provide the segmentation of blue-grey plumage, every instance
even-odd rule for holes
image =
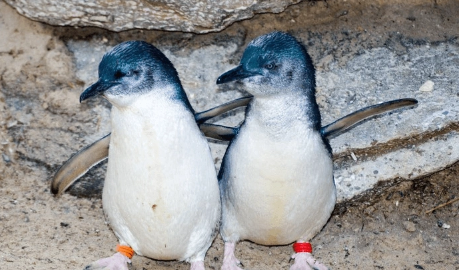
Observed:
[[[80,99],[84,100],[97,95],[104,95],[113,105],[111,115],[112,125],[107,172],[103,190],[103,207],[109,223],[122,245],[128,245],[138,254],[161,260],[184,260],[190,262],[192,268],[204,268],[204,257],[215,235],[220,213],[220,196],[214,166],[209,147],[196,122],[193,110],[185,94],[173,65],[158,49],[147,43],[139,41],[130,41],[118,45],[105,54],[99,66],[99,80],[82,93]],[[113,256],[97,261],[88,267],[97,269],[104,268],[127,268],[126,264],[130,260],[120,252]]]
[[[187,110],[193,111],[180,82],[177,72],[173,65],[163,53],[151,44],[140,41],[129,41],[120,44],[104,55],[99,65],[99,80],[83,92],[80,97],[80,102],[96,95],[111,95],[124,96],[136,94],[137,95],[150,92],[153,85],[157,91],[167,86],[171,88],[170,92],[165,95],[170,98],[182,102]]]
[[[320,113],[315,98],[315,71],[311,60],[304,47],[294,37],[282,32],[274,32],[257,38],[250,43],[243,54],[240,65],[220,76],[217,81],[218,84],[238,80],[244,83],[248,92],[254,96],[247,108],[245,121],[228,147],[218,176],[222,202],[222,219],[220,232],[226,244],[223,269],[237,269],[238,261],[232,252],[237,241],[246,239],[264,245],[282,245],[300,241],[309,241],[326,224],[335,205],[336,193],[333,180],[331,151],[327,139],[322,136]],[[309,255],[296,257],[293,268],[324,268]]]

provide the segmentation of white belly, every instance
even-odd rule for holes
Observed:
[[[220,202],[217,181],[213,162],[207,142],[201,134],[191,115],[175,115],[177,109],[172,108],[171,112],[161,112],[168,117],[168,121],[160,119],[165,117],[152,115],[138,122],[133,120],[129,113],[112,108],[113,125],[109,154],[108,168],[103,193],[103,207],[112,228],[121,241],[131,246],[138,254],[161,260],[187,259],[197,254],[204,254],[211,242],[218,222],[220,211]]]
[[[267,135],[262,129],[255,128],[251,123],[239,135],[238,140],[232,144],[230,155],[226,161],[228,175],[224,175],[226,186],[223,198],[223,223],[221,231],[225,239],[247,239],[260,244],[269,245],[278,245],[291,243],[297,240],[309,240],[322,228],[327,221],[334,207],[336,198],[332,172],[332,161],[325,147],[322,143],[319,133],[305,129],[289,133],[289,140],[283,137],[276,139]]]

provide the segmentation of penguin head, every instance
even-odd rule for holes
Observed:
[[[239,66],[221,75],[217,80],[217,84],[220,84],[232,81],[241,81],[248,87],[247,91],[256,96],[261,95],[269,95],[287,91],[310,91],[314,92],[315,84],[315,77],[314,68],[310,57],[303,46],[293,37],[286,33],[277,31],[259,37],[250,42],[248,46],[244,52]]]
[[[98,81],[86,89],[80,96],[80,102],[94,96],[102,95],[108,99],[112,104],[124,105],[144,94],[153,91],[164,91],[173,98],[176,96],[181,99],[186,99],[176,70],[173,65],[163,53],[151,44],[141,41],[127,41],[116,46],[104,55],[98,69],[99,75]]]

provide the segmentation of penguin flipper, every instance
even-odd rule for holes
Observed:
[[[63,164],[54,176],[51,185],[51,190],[53,194],[60,195],[77,180],[93,167],[108,157],[108,152],[111,134],[108,134],[95,142],[85,147],[79,151]]]
[[[195,115],[195,119],[197,123],[197,124],[201,124],[210,119],[229,111],[235,109],[239,107],[245,106],[250,102],[253,97],[252,96],[248,96],[246,97],[240,98],[223,104],[202,112],[196,113]]]
[[[344,117],[336,121],[321,128],[321,134],[325,137],[330,137],[338,134],[342,132],[357,123],[372,116],[376,115],[396,109],[408,106],[412,106],[417,104],[419,102],[415,99],[408,98],[402,99],[394,100],[363,108]]]
[[[229,127],[220,125],[204,123],[199,125],[200,129],[204,134],[206,137],[215,139],[223,141],[228,141],[232,140],[235,135],[237,134],[238,130],[238,128]]]

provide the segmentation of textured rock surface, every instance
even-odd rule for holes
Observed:
[[[253,17],[257,13],[269,12],[278,13],[283,11],[288,5],[299,2],[301,0],[276,0],[264,1],[260,0],[252,1],[245,0],[233,1],[216,1],[212,0],[192,1],[183,1],[165,0],[161,1],[147,0],[114,1],[98,0],[94,1],[78,0],[63,1],[45,0],[5,0],[21,14],[32,19],[54,25],[87,26],[100,27],[115,31],[134,29],[153,29],[202,33],[221,30],[236,21]]]

